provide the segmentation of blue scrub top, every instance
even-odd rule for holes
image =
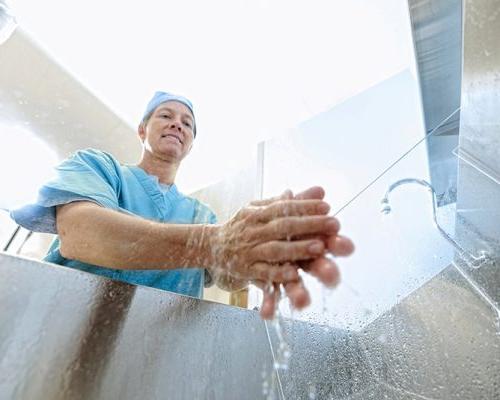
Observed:
[[[148,174],[137,166],[122,165],[108,153],[92,149],[80,150],[56,167],[56,176],[40,189],[37,202],[12,211],[11,216],[18,224],[30,230],[57,234],[55,206],[81,200],[91,201],[107,208],[159,222],[195,224],[216,224],[216,216],[208,207],[197,200],[186,196],[179,192],[175,184],[169,187],[159,184],[157,177]],[[160,270],[122,270],[101,267],[61,257],[59,239],[56,237],[45,259],[46,261],[92,273],[133,284],[142,285],[175,292],[195,297],[201,297],[205,278],[205,269],[191,268]]]

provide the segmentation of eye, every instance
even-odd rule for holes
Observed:
[[[166,114],[161,114],[160,117],[163,118],[170,119],[171,118],[170,115]]]
[[[184,121],[184,125],[190,128],[192,128],[192,124],[190,122],[186,121]]]

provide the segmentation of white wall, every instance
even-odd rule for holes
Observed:
[[[123,162],[133,162],[140,156],[140,145],[133,128],[125,123],[54,60],[19,27],[7,42],[0,46],[0,135],[3,145],[2,152],[7,152],[8,156],[0,160],[0,182],[3,182],[1,197],[3,207],[7,206],[10,198],[18,199],[31,195],[35,188],[28,187],[40,178],[34,175],[50,168],[50,165],[41,165],[46,161],[52,165],[79,148],[96,147],[111,152]],[[27,244],[24,254],[37,257],[42,255],[51,239],[50,235],[35,234]],[[2,247],[16,226],[4,211],[0,211],[0,243]],[[20,133],[31,134],[37,140],[29,140],[28,134],[18,141]],[[46,152],[47,158],[32,157]],[[36,165],[31,165],[34,158],[38,160]],[[12,249],[16,249],[20,243],[16,242]],[[48,154],[54,154],[55,158],[49,158]]]

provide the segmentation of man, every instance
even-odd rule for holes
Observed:
[[[238,290],[253,282],[265,291],[261,313],[264,318],[273,317],[278,285],[283,284],[292,304],[300,309],[309,303],[309,296],[298,274],[299,266],[329,285],[335,284],[338,278],[337,266],[324,255],[328,250],[346,256],[354,248],[349,240],[338,235],[339,225],[337,219],[327,216],[329,205],[322,201],[324,194],[321,188],[312,188],[294,198],[289,191],[277,198],[255,202],[240,211],[226,223],[218,225],[212,211],[199,202],[180,193],[174,183],[178,168],[191,149],[196,133],[196,124],[192,103],[184,97],[158,91],[148,104],[138,131],[143,149],[140,162],[136,166],[120,165],[110,154],[90,149],[77,152],[57,168],[58,176],[41,189],[37,203],[14,211],[10,214],[20,224],[32,230],[59,234],[45,259],[55,263],[135,284],[150,286],[201,298],[206,270],[220,288]]]

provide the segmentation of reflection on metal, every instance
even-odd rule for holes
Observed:
[[[263,382],[267,375],[272,376],[273,366],[263,323],[257,312],[204,301],[149,288],[137,287],[62,267],[0,253],[0,399],[124,399],[262,399]]]
[[[486,302],[467,283],[451,264],[443,271],[360,332],[337,329],[325,326],[305,324],[284,320],[285,338],[289,343],[292,356],[287,370],[280,373],[285,399],[379,400],[384,399],[395,400],[436,399],[457,400],[500,399],[500,388],[498,384],[500,373],[500,330],[496,314]],[[274,348],[278,346],[277,338],[273,335]]]
[[[487,262],[492,261],[486,252],[482,250],[478,256],[472,255],[463,248],[441,227],[437,220],[437,202],[435,190],[428,182],[422,179],[410,178],[406,178],[397,181],[390,185],[384,197],[381,202],[382,206],[382,212],[388,214],[391,210],[389,202],[389,194],[396,188],[402,185],[411,183],[420,185],[426,187],[430,192],[432,196],[432,204],[433,220],[434,224],[441,234],[459,253],[471,267],[478,268]]]
[[[438,2],[431,0],[408,0],[412,28],[412,32],[418,68],[427,132],[437,127],[438,123],[460,106],[462,41],[462,0],[442,0]],[[436,134],[456,135],[458,131],[459,114],[442,127]]]
[[[379,400],[383,398],[393,400],[427,399],[470,400],[500,398],[500,388],[496,381],[500,373],[500,327],[490,306],[472,290],[468,282],[451,266],[409,296],[360,332],[284,319],[282,333],[292,353],[287,368],[279,369],[279,377],[273,373],[273,361],[264,325],[257,313],[147,288],[136,287],[78,271],[0,253],[0,399],[136,399],[141,398],[196,399],[265,399],[264,388],[274,389],[274,399],[290,399]],[[269,340],[275,349],[279,349],[279,339],[274,329],[269,329]]]
[[[496,264],[486,265],[478,270],[466,270],[469,278],[500,307],[500,183],[500,120],[499,116],[500,104],[500,12],[500,4],[498,0],[465,0],[464,5],[462,100],[461,110],[460,141],[457,153],[458,163],[456,237],[459,242],[469,249],[488,247],[489,253],[496,259]]]
[[[427,147],[429,158],[431,183],[435,189],[439,199],[439,207],[456,201],[456,192],[449,190],[456,187],[457,172],[456,167],[456,160],[451,153],[452,149],[457,146],[459,129],[460,113],[456,113],[442,125],[438,124],[460,106],[462,46],[462,0],[408,0],[411,21],[413,38],[418,69],[425,123],[427,133],[436,128],[435,135],[427,140]]]
[[[500,323],[500,309],[490,297],[490,296],[481,289],[460,266],[453,262],[453,265],[463,277],[470,285],[481,298],[488,304],[489,304],[492,309],[497,315],[498,323]],[[500,324],[498,327],[500,328]],[[500,336],[500,329],[499,332]]]
[[[498,185],[500,185],[500,172],[494,170],[489,166],[485,164],[479,159],[474,156],[465,150],[459,147],[455,148],[452,153],[462,161],[466,163],[491,180]]]

